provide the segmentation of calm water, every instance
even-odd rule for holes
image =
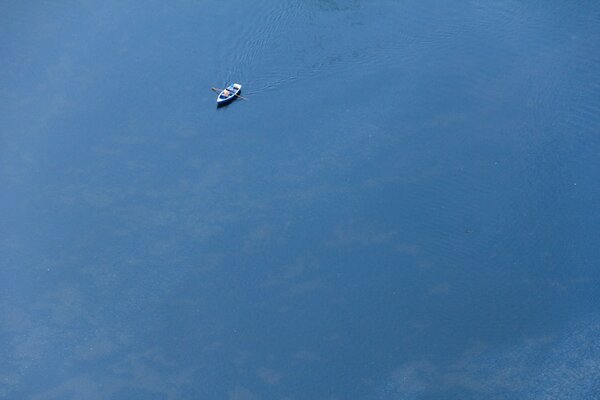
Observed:
[[[119,2],[3,2],[0,9],[0,399],[226,399],[230,400],[593,399],[600,398],[600,185],[600,3],[592,1],[468,1],[462,2],[374,0],[221,0],[138,5]],[[248,99],[217,110],[211,87],[240,81]]]

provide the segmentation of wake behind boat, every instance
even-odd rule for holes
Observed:
[[[217,98],[217,106],[222,106],[231,103],[237,97],[241,97],[240,95],[242,86],[237,83],[229,85],[226,89],[221,90]],[[214,88],[212,89],[218,92],[218,89]]]

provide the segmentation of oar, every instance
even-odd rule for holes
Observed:
[[[212,87],[211,90],[212,90],[219,93],[223,91],[222,89],[217,89],[219,88]],[[248,100],[247,98],[242,96],[238,94],[236,94],[234,95],[244,100]]]

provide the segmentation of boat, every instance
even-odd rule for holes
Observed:
[[[217,98],[217,106],[222,106],[231,103],[241,92],[242,85],[235,83],[230,85],[226,88],[222,90],[219,94]]]

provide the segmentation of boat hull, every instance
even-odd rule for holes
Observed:
[[[221,107],[229,104],[235,100],[238,97],[236,96],[241,94],[241,86],[240,88],[233,92],[233,94],[229,97],[224,99],[220,99],[220,94],[217,99],[217,107]]]

